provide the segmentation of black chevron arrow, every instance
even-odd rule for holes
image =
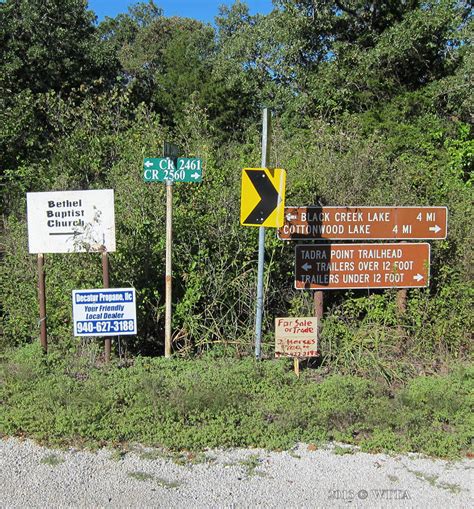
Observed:
[[[247,171],[246,169],[246,173],[259,195],[261,199],[260,201],[248,216],[244,222],[244,224],[262,224],[276,208],[279,202],[279,194],[268,177],[264,170],[255,170]]]

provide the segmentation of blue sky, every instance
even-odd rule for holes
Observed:
[[[230,5],[234,4],[233,0],[155,0],[155,4],[163,9],[165,16],[177,16],[193,18],[206,22],[213,23],[214,17],[218,15],[218,7],[223,4]],[[138,3],[132,0],[89,0],[89,9],[95,12],[99,21],[103,20],[105,16],[114,17],[118,14],[128,12],[128,6]],[[272,4],[271,0],[248,0],[246,2],[250,9],[251,14],[261,13],[266,14],[272,10]]]

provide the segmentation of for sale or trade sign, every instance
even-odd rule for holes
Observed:
[[[72,290],[73,310],[74,336],[104,336],[133,335],[137,334],[136,307],[135,288],[120,288],[116,289],[100,289]]]
[[[429,280],[430,252],[430,245],[426,243],[405,243],[365,244],[356,243],[352,244],[334,244],[296,245],[296,252],[295,289],[313,289],[320,290],[374,288],[400,288],[423,287],[428,286]]]
[[[305,317],[301,318],[289,317],[284,318],[276,318],[275,323],[275,357],[283,357],[304,358],[318,356],[318,333],[317,318],[313,317]]]

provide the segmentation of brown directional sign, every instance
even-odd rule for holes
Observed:
[[[396,244],[384,243],[370,244],[355,243],[351,244],[332,244],[296,245],[296,251],[295,289],[315,289],[320,290],[374,288],[400,288],[423,287],[428,285],[429,277],[430,247],[428,243],[404,243]]]
[[[278,229],[278,237],[282,240],[311,240],[324,239],[339,240],[362,239],[396,240],[411,239],[445,239],[447,234],[447,207],[327,207],[309,206],[307,207],[285,207],[284,216],[284,225]]]

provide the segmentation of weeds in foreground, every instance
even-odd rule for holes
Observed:
[[[333,449],[333,453],[336,455],[350,455],[354,454],[355,450],[351,447],[334,446],[336,447]]]
[[[125,457],[127,453],[126,451],[118,449],[114,449],[112,453],[109,458],[110,459],[113,461],[118,461],[116,462],[122,461]]]
[[[128,476],[136,480],[142,481],[146,481],[153,480],[154,476],[151,474],[145,472],[139,471],[134,471],[132,472],[128,472]]]
[[[165,488],[170,489],[178,488],[181,483],[174,481],[169,481],[165,479],[157,477],[153,475],[146,472],[140,471],[133,471],[126,474],[131,478],[140,481],[153,481],[161,487]]]
[[[51,466],[56,466],[62,464],[65,460],[59,456],[58,456],[54,454],[50,454],[41,459],[41,464],[43,464]]]
[[[251,477],[256,475],[261,476],[265,476],[266,474],[262,472],[255,470],[261,465],[261,461],[258,455],[251,455],[243,460],[239,461],[239,465],[243,467],[247,477]]]
[[[431,475],[421,471],[417,471],[413,470],[407,468],[408,472],[414,474],[417,478],[426,482],[432,486],[440,488],[448,491],[454,494],[458,493],[463,489],[459,485],[442,481],[439,481],[439,476],[435,475]]]
[[[150,461],[154,461],[166,458],[166,454],[160,450],[154,450],[144,451],[139,453],[139,457],[141,460]]]
[[[137,358],[132,366],[120,369],[113,366],[88,369],[87,376],[78,380],[67,371],[68,359],[53,355],[43,356],[35,344],[5,356],[0,362],[0,401],[2,405],[0,416],[0,433],[6,435],[22,434],[50,445],[98,446],[136,443],[156,449],[151,451],[127,449],[151,460],[163,456],[181,465],[209,461],[203,449],[217,447],[257,447],[271,449],[290,449],[298,442],[319,443],[333,440],[359,446],[364,451],[418,452],[433,456],[455,458],[471,453],[472,414],[469,399],[474,387],[474,368],[459,367],[446,376],[421,376],[394,387],[378,381],[350,375],[322,374],[315,381],[317,370],[306,370],[297,381],[290,363],[285,360],[257,363],[252,359],[199,359],[194,360]],[[120,460],[125,452],[112,452],[113,459]],[[336,449],[336,454],[350,453]]]

